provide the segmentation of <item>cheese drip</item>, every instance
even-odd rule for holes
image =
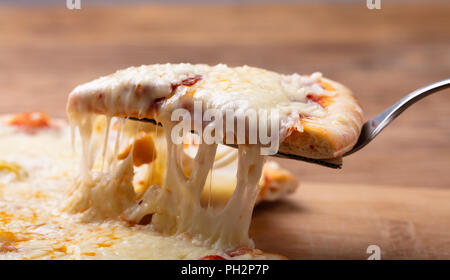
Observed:
[[[136,131],[130,136],[122,132],[123,124],[117,129],[113,152],[108,154],[106,146],[109,144],[110,118],[108,119],[104,137],[95,137],[94,114],[70,114],[72,124],[79,129],[82,142],[82,157],[80,173],[69,193],[69,198],[64,208],[71,213],[80,213],[80,218],[87,222],[111,219],[121,219],[133,223],[139,223],[151,216],[151,228],[167,235],[188,237],[195,243],[207,245],[217,249],[233,249],[240,246],[253,247],[253,243],[248,234],[253,209],[259,190],[259,183],[265,158],[260,155],[260,145],[240,145],[238,151],[237,185],[233,194],[224,208],[218,209],[201,206],[201,197],[209,173],[213,167],[217,144],[200,144],[188,176],[183,169],[183,144],[175,144],[171,141],[170,132],[175,124],[169,121],[163,121],[165,141],[167,149],[166,170],[165,178],[161,185],[150,185],[142,195],[136,192],[132,184],[134,173],[132,152],[123,160],[119,161],[117,157],[118,149],[132,140],[140,131]],[[95,165],[97,155],[101,158],[101,168]],[[150,166],[149,171],[155,167]]]
[[[135,194],[132,182],[133,176],[133,165],[132,158],[129,156],[124,160],[119,163],[112,157],[108,159],[104,157],[109,140],[108,137],[109,127],[106,131],[103,146],[99,144],[101,139],[94,136],[94,125],[95,115],[91,114],[72,115],[71,121],[75,127],[79,130],[82,142],[82,156],[80,172],[73,185],[68,192],[69,199],[64,208],[71,213],[82,213],[82,220],[87,221],[101,221],[108,218],[118,218],[122,212],[133,205],[136,201]],[[94,165],[96,157],[99,151],[102,155],[100,170],[96,170]],[[117,141],[120,141],[121,128],[117,133]],[[119,148],[119,144],[115,144],[115,149]],[[113,154],[117,154],[116,150]],[[106,168],[102,165],[106,164]],[[108,120],[108,127],[110,123]]]

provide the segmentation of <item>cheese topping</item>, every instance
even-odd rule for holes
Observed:
[[[263,69],[246,66],[232,68],[222,64],[216,66],[184,64],[151,65],[129,68],[76,87],[70,95],[67,109],[70,114],[77,112],[91,112],[124,117],[152,118],[160,121],[164,118],[170,120],[170,115],[176,108],[192,109],[194,101],[200,101],[204,110],[215,109],[225,114],[226,110],[232,110],[239,116],[250,110],[260,111],[264,110],[268,111],[275,110],[280,113],[280,140],[286,139],[290,132],[285,128],[293,126],[300,116],[309,117],[322,117],[326,115],[326,111],[318,104],[309,100],[308,95],[334,96],[335,92],[323,89],[320,83],[322,76],[319,72],[308,76],[301,76],[297,74],[283,75]]]
[[[159,185],[151,185],[140,194],[136,192],[133,183],[134,170],[133,165],[133,152],[136,147],[135,135],[140,135],[138,126],[134,132],[117,131],[116,135],[122,135],[124,139],[120,140],[116,151],[109,149],[103,159],[101,136],[94,132],[94,115],[86,114],[78,119],[73,119],[80,132],[82,140],[82,166],[80,175],[69,192],[70,197],[65,206],[66,210],[72,213],[81,213],[82,221],[102,221],[108,219],[121,219],[138,225],[151,216],[151,224],[154,229],[167,235],[186,236],[195,243],[207,245],[217,249],[230,250],[241,246],[254,247],[248,235],[253,207],[257,198],[264,159],[260,154],[258,145],[240,146],[238,153],[237,181],[235,190],[225,207],[218,209],[202,206],[201,199],[204,187],[207,183],[208,175],[213,168],[217,145],[200,144],[194,159],[185,159],[184,144],[173,144],[170,139],[170,123],[164,123],[164,135],[158,136],[165,139],[165,152],[162,152],[164,147],[160,144],[156,149],[161,157],[166,154],[165,180]],[[130,142],[134,143],[124,159],[117,156],[119,150]],[[107,164],[101,167],[103,160]],[[146,169],[151,171],[153,167]]]
[[[87,221],[107,219],[123,219],[133,223],[150,223],[155,230],[168,235],[187,236],[197,243],[223,249],[232,249],[242,246],[253,248],[253,243],[248,235],[253,208],[257,198],[262,170],[265,159],[260,153],[260,145],[239,144],[236,188],[230,199],[222,209],[216,209],[202,206],[201,198],[208,175],[213,168],[217,144],[200,143],[195,158],[187,169],[183,160],[183,144],[174,144],[171,138],[171,132],[177,122],[171,120],[171,113],[178,108],[188,109],[194,115],[192,108],[195,101],[200,101],[204,109],[216,109],[223,114],[230,108],[237,116],[244,115],[247,110],[277,110],[281,116],[279,132],[282,140],[290,134],[288,128],[301,116],[317,117],[325,115],[326,111],[318,103],[309,101],[308,94],[333,95],[331,91],[326,91],[320,86],[321,73],[316,73],[310,76],[284,75],[248,66],[232,68],[222,65],[213,66],[182,64],[172,65],[166,64],[130,68],[77,87],[69,96],[68,111],[71,122],[79,130],[82,141],[82,171],[70,194],[67,210],[74,213],[83,213],[83,219]],[[125,117],[152,118],[162,123],[165,131],[156,137],[164,136],[167,157],[164,181],[149,187],[140,195],[133,188],[133,151],[126,151],[117,158],[118,151],[124,142],[118,137],[112,156],[104,158],[109,139],[110,121],[113,116]],[[94,121],[96,113],[105,114],[108,120],[103,142],[96,139]],[[125,146],[136,142],[134,137],[140,133],[138,127],[125,142]],[[102,163],[106,160],[106,169],[96,170],[94,165],[99,156]],[[136,143],[128,149],[137,149]],[[116,135],[122,135],[120,129]]]
[[[17,117],[0,116],[0,259],[197,259],[210,255],[225,258],[279,258],[279,256],[248,250],[246,254],[235,255],[242,250],[231,252],[210,246],[204,242],[193,243],[189,236],[181,234],[175,237],[159,233],[147,218],[135,224],[124,216],[116,220],[123,208],[131,209],[141,200],[153,184],[163,185],[166,157],[161,128],[156,131],[155,127],[130,121],[111,119],[107,150],[97,149],[97,157],[90,172],[93,182],[84,185],[94,187],[90,189],[74,187],[73,179],[74,171],[80,165],[82,148],[78,137],[74,140],[75,154],[70,151],[70,128],[64,120],[51,120],[49,127],[42,127],[31,134],[25,130],[18,130],[16,125],[11,125],[10,120]],[[236,166],[237,150],[222,146],[218,148],[213,175],[207,180],[202,198],[202,206],[213,208],[218,198],[225,202],[234,188],[232,183],[225,180]],[[124,168],[134,167],[133,183],[134,192],[129,191],[130,178],[122,175],[132,175],[131,171],[117,167],[118,173],[108,172],[112,167],[107,164],[114,155],[116,143],[120,142],[118,153],[124,151],[135,137],[142,146],[142,140],[152,136],[157,151],[152,162],[148,162],[149,153],[145,157],[144,164],[138,166],[134,163],[131,149],[127,157],[116,162]],[[92,145],[98,148],[103,147],[108,121],[103,117],[93,119]],[[197,148],[192,145],[185,145],[183,158],[185,175],[192,172],[192,164]],[[271,184],[263,184],[263,188],[270,188],[283,180],[273,177],[266,169],[265,174],[273,179]],[[76,197],[80,195],[93,198],[84,204],[75,202],[86,201]],[[100,179],[107,174],[116,177]],[[105,162],[102,167],[102,155],[105,155]],[[72,194],[68,202],[67,194]],[[283,172],[274,172],[280,176]],[[108,181],[116,183],[108,185]],[[271,170],[277,169],[270,165]],[[291,186],[296,186],[295,180]],[[97,173],[103,169],[104,173]]]

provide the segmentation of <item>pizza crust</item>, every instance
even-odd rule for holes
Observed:
[[[341,156],[355,145],[359,136],[363,122],[363,116],[361,108],[349,89],[343,85],[335,81],[324,78],[322,80],[331,85],[335,90],[336,94],[331,97],[327,97],[326,105],[327,115],[323,118],[308,118],[300,119],[304,131],[294,129],[289,137],[288,137],[280,144],[280,151],[289,154],[295,154],[306,157],[320,159],[329,159]]]

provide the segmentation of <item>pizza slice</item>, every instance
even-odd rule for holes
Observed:
[[[324,78],[320,72],[302,76],[298,74],[284,75],[262,69],[246,66],[232,68],[222,64],[214,66],[183,64],[163,64],[128,68],[79,86],[70,95],[67,107],[70,116],[80,112],[88,112],[113,116],[144,118],[149,118],[160,122],[165,118],[169,118],[174,109],[185,108],[193,112],[195,102],[201,102],[204,109],[215,109],[224,113],[231,108],[237,116],[253,109],[257,111],[274,110],[280,112],[280,144],[279,148],[281,152],[300,155],[306,157],[321,159],[335,158],[342,155],[356,143],[362,124],[362,111],[348,88],[337,82]]]
[[[245,66],[232,68],[225,65],[164,64],[128,68],[79,86],[69,95],[67,111],[72,124],[80,133],[82,141],[82,173],[73,187],[67,209],[73,213],[83,213],[83,218],[88,221],[119,218],[134,224],[145,222],[151,224],[155,230],[169,236],[183,236],[196,243],[227,251],[237,248],[255,248],[248,234],[253,207],[258,198],[260,181],[265,158],[262,154],[263,140],[261,123],[265,124],[265,132],[277,137],[276,150],[313,158],[333,158],[342,155],[354,145],[358,137],[362,123],[362,112],[348,89],[336,82],[323,78],[319,72],[308,76],[284,75],[262,69]],[[209,174],[213,174],[217,148],[220,141],[238,143],[236,173],[230,172],[229,177],[236,176],[236,188],[221,209],[211,209],[202,204],[202,198]],[[111,118],[123,118],[147,118],[163,125],[163,132],[156,125],[151,137],[142,134],[143,129],[137,127],[125,141],[127,146],[124,152],[120,151],[120,140],[116,141],[112,156],[106,163],[107,172],[103,172]],[[165,175],[163,180],[146,188],[140,193],[136,193],[130,185],[133,175],[133,165],[155,162],[161,150],[165,152]],[[200,141],[194,157],[186,157],[182,142],[174,139],[174,135],[183,140],[188,136],[184,133],[173,132],[180,124],[180,111],[193,118],[181,126],[199,135]],[[93,135],[95,117],[98,113],[107,117],[106,131],[102,147],[98,146]],[[213,142],[209,142],[201,136],[214,124]],[[164,149],[155,148],[154,139],[163,138]],[[103,164],[99,173],[95,168],[94,164],[99,155]],[[263,119],[261,112],[270,112],[270,118]],[[257,142],[252,142],[252,135],[256,136]],[[252,112],[256,119],[251,121]]]

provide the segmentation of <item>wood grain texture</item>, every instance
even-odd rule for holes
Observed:
[[[382,259],[450,259],[449,211],[450,190],[444,189],[404,188],[393,186],[380,186],[337,184],[319,184],[305,182],[293,197],[278,202],[259,205],[254,215],[251,233],[258,247],[265,251],[276,252],[295,259],[366,259],[370,256],[365,252],[369,245],[380,246]]]
[[[368,117],[377,114],[414,89],[450,76],[450,3],[410,4],[404,2],[394,5],[384,4],[381,11],[369,11],[364,4],[276,5],[181,5],[85,6],[79,11],[71,11],[62,6],[0,6],[0,113],[41,110],[55,116],[64,116],[67,94],[78,84],[131,65],[173,62],[182,62],[257,66],[285,73],[322,71],[326,76],[346,84],[353,90]],[[391,125],[372,143],[363,150],[344,160],[344,170],[337,171],[299,162],[281,161],[282,165],[289,169],[303,182],[315,182],[319,187],[306,184],[295,197],[286,202],[258,208],[254,225],[256,243],[269,251],[284,253],[289,257],[310,258],[363,258],[367,242],[381,244],[385,257],[402,258],[447,258],[450,251],[450,213],[448,207],[450,184],[450,91],[433,95],[414,106]]]

